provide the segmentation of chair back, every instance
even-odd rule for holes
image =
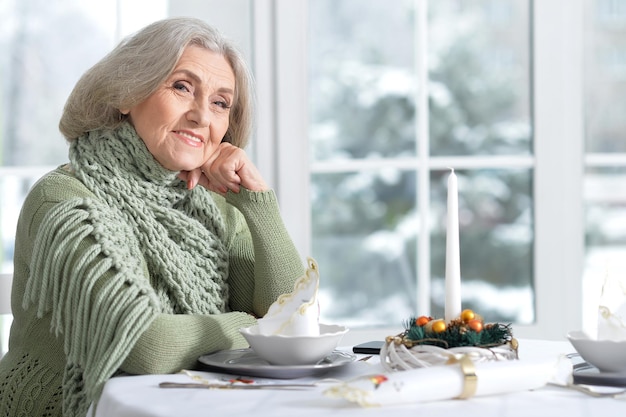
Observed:
[[[11,296],[12,278],[12,274],[2,273],[4,274],[0,274],[0,315],[4,314],[8,315],[12,314],[11,309]]]

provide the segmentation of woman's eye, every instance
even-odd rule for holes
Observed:
[[[230,104],[224,100],[217,100],[213,102],[213,104],[223,109],[228,109],[230,108]]]
[[[173,84],[173,88],[180,91],[189,92],[190,90],[187,85],[186,83],[180,82],[176,82]]]

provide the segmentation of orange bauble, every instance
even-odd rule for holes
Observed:
[[[483,329],[483,324],[481,320],[475,319],[473,319],[467,322],[468,327],[478,333],[480,333]]]
[[[423,326],[433,319],[430,317],[424,316],[420,316],[415,320],[415,324],[418,326]]]

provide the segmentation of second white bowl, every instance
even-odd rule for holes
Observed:
[[[576,350],[586,362],[605,372],[621,372],[626,371],[626,341],[598,340],[592,339],[581,331],[573,331],[568,334],[568,338],[570,342]]]

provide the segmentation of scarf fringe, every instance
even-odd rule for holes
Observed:
[[[23,308],[36,304],[38,317],[51,312],[51,330],[63,337],[68,363],[64,377],[64,410],[86,411],[90,403],[97,400],[105,383],[117,370],[134,344],[159,311],[158,298],[144,277],[142,257],[137,244],[114,241],[121,237],[126,240],[132,234],[106,229],[111,225],[119,225],[119,221],[112,220],[111,208],[99,207],[95,201],[86,199],[75,199],[60,203],[50,210],[40,227],[34,246],[30,277],[26,285]],[[90,238],[96,241],[87,252],[79,247],[89,242]],[[128,253],[123,252],[121,248],[129,248]]]

